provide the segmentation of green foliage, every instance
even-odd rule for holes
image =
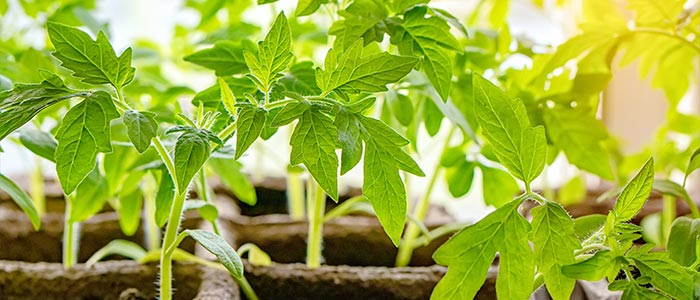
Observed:
[[[176,185],[177,189],[181,193],[185,192],[188,188],[192,180],[204,165],[211,153],[211,142],[216,142],[222,145],[222,142],[208,130],[190,127],[176,128],[171,129],[167,132],[184,131],[178,138],[175,146],[174,157],[173,159],[177,181]]]
[[[482,77],[477,75],[474,80],[475,111],[484,135],[487,140],[494,145],[494,152],[502,164],[517,178],[524,181],[528,185],[543,171],[546,155],[546,140],[543,126],[531,127],[525,107],[519,102],[512,99],[500,89]]]
[[[236,141],[236,150],[235,157],[236,159],[240,158],[243,154],[260,135],[263,129],[268,112],[261,108],[256,108],[252,106],[242,106],[238,112],[237,127],[238,133]]]
[[[242,173],[242,164],[233,159],[212,157],[209,161],[208,165],[214,173],[218,175],[224,185],[231,190],[237,199],[249,205],[255,205],[257,201],[257,198],[253,184],[248,179],[245,174]]]
[[[261,91],[268,93],[271,91],[272,87],[283,75],[281,74],[289,65],[293,56],[291,49],[291,34],[287,19],[283,12],[275,20],[265,39],[258,44],[257,53],[246,51],[244,53],[245,62],[249,69],[251,77]]]
[[[243,277],[243,263],[238,255],[224,239],[214,233],[204,230],[184,230],[183,234],[190,236],[211,253],[215,255],[219,261],[229,272],[233,277],[239,279]]]
[[[25,213],[27,215],[35,230],[39,230],[41,225],[41,220],[32,200],[29,196],[10,179],[0,173],[0,190],[8,194],[10,197]]]
[[[670,258],[679,264],[685,267],[689,267],[698,261],[697,253],[700,248],[700,243],[697,242],[700,240],[700,219],[693,219],[686,217],[679,217],[674,222],[671,228],[668,240],[667,247]]]
[[[130,110],[124,112],[123,117],[123,121],[127,128],[129,138],[139,153],[143,153],[150,147],[152,138],[157,136],[158,124],[155,118],[156,114],[151,112],[143,111],[141,112]]]
[[[71,194],[95,167],[97,154],[101,152],[106,153],[112,151],[110,125],[110,121],[120,116],[119,115],[110,95],[105,92],[99,91],[89,95],[81,102],[70,109],[63,118],[56,134],[58,145],[55,155],[57,173],[61,184],[66,194]]]
[[[237,74],[244,74],[248,72],[248,68],[244,59],[244,47],[232,41],[226,40],[216,42],[212,48],[204,49],[189,55],[184,58],[185,61],[193,63],[209,69],[214,70],[217,76],[225,76]]]
[[[135,69],[131,66],[132,52],[131,48],[127,48],[121,55],[117,56],[104,33],[100,32],[95,40],[79,29],[49,21],[48,26],[49,37],[57,51],[52,54],[61,61],[63,67],[72,71],[74,76],[80,78],[83,82],[91,84],[110,84],[118,90],[133,81]]]
[[[627,184],[618,197],[613,210],[617,221],[624,222],[633,218],[643,206],[652,190],[654,179],[654,161],[650,158],[632,180]]]

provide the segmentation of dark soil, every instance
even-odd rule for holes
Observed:
[[[364,300],[379,299],[383,300],[398,299],[428,299],[434,287],[447,270],[439,266],[404,268],[364,267],[332,266],[322,266],[313,270],[308,270],[304,264],[274,264],[269,267],[257,267],[246,264],[246,277],[261,300],[272,299],[325,299],[360,299]],[[476,299],[495,299],[495,277],[491,275],[482,288]]]
[[[156,282],[158,271],[156,265],[142,265],[129,261],[114,261],[99,263],[91,267],[79,265],[69,270],[64,270],[60,264],[50,263],[30,263],[11,261],[0,261],[0,299],[13,300],[38,300],[69,299],[98,300],[155,299],[157,292]],[[238,288],[226,272],[217,270],[206,269],[190,264],[183,264],[175,263],[174,268],[174,275],[175,299],[197,299],[204,300],[227,299],[238,299]]]
[[[0,260],[16,260],[30,262],[60,262],[62,258],[63,213],[48,213],[44,215],[40,231],[35,231],[26,216],[15,208],[10,208],[6,206],[0,206]],[[124,239],[132,241],[143,246],[145,237],[143,230],[139,229],[133,236],[127,236],[122,232],[115,212],[105,212],[95,216],[82,223],[80,232],[81,236],[78,261],[84,262],[94,253],[115,239]],[[183,227],[191,229],[198,228],[202,220],[194,214],[183,220]],[[192,239],[185,239],[179,248],[194,253],[194,243]]]

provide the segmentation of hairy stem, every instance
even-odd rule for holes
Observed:
[[[291,169],[288,171],[287,186],[287,193],[289,213],[292,219],[297,220],[301,220],[305,217],[304,196],[303,181],[301,177],[301,172],[298,170]]]
[[[176,193],[170,213],[163,241],[162,252],[160,263],[161,272],[160,275],[160,300],[172,300],[172,251],[165,251],[175,244],[180,224],[180,221],[184,204],[186,198],[187,190],[181,192],[176,189]]]
[[[319,267],[321,263],[323,235],[323,220],[325,209],[325,194],[323,190],[313,178],[309,178],[308,182],[307,197],[308,221],[309,225],[308,232],[307,259],[306,264],[309,269],[313,269]]]
[[[409,222],[409,223],[403,238],[400,243],[395,263],[396,267],[405,267],[410,263],[414,248],[415,240],[421,232],[417,222]],[[421,200],[417,203],[412,216],[419,222],[423,222],[427,214],[429,207],[431,194],[441,170],[441,168],[439,160],[432,174],[427,188]],[[440,157],[444,156],[449,146],[449,143],[455,130],[455,126],[452,126],[444,142]]]

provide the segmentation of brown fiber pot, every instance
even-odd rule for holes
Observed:
[[[30,263],[14,261],[0,261],[0,299],[13,300],[93,299],[118,300],[155,299],[157,292],[156,286],[158,269],[156,265],[141,265],[132,261],[113,261],[98,263],[90,267],[78,265],[69,270],[65,270],[59,263]],[[240,299],[238,288],[227,272],[184,263],[174,263],[174,299],[188,300],[192,299],[207,300]]]

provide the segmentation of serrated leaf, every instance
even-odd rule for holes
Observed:
[[[175,195],[175,185],[168,171],[164,169],[161,173],[158,190],[156,196],[156,205],[155,216],[156,223],[159,227],[163,227],[167,222]]]
[[[176,178],[177,176],[177,190],[181,193],[185,192],[189,186],[192,179],[200,170],[209,157],[211,152],[210,139],[204,129],[192,129],[187,131],[178,137],[175,147],[174,159]]]
[[[329,34],[336,36],[334,47],[338,49],[346,49],[353,45],[354,42],[362,39],[366,45],[374,41],[381,42],[384,36],[386,29],[384,21],[389,15],[385,5],[381,1],[365,0],[355,0],[344,10],[337,13],[344,18],[336,21],[329,30]]]
[[[516,177],[528,184],[537,177],[543,170],[546,158],[546,139],[543,126],[531,127],[525,106],[522,102],[512,99],[503,91],[481,76],[475,74],[474,83],[475,111],[485,137],[493,146],[494,153],[502,164]]]
[[[257,197],[255,189],[253,185],[245,174],[241,173],[242,165],[238,162],[232,159],[217,158],[213,158],[209,160],[209,165],[212,169],[219,177],[224,185],[231,190],[231,191],[237,199],[249,205],[255,205],[257,201]]]
[[[644,287],[640,286],[636,281],[630,281],[622,279],[613,282],[609,286],[609,290],[618,290],[623,291],[622,298],[621,296],[620,300],[664,300],[668,299],[668,298],[654,290]]]
[[[696,253],[698,238],[700,238],[700,219],[693,219],[686,217],[679,217],[673,222],[667,242],[667,246],[669,257],[684,267],[689,267],[697,260]]]
[[[10,179],[4,175],[0,174],[0,190],[1,190],[10,196],[10,197],[25,213],[29,219],[34,229],[38,231],[41,225],[41,220],[39,216],[38,212],[32,200],[29,195],[20,188]]]
[[[112,151],[111,141],[110,120],[120,117],[110,95],[102,90],[89,95],[81,102],[69,110],[63,118],[56,134],[58,145],[55,155],[56,167],[59,180],[66,194],[72,193],[76,188],[94,168],[96,164],[97,153],[101,152],[105,153]]]
[[[413,104],[408,96],[402,94],[390,92],[385,98],[388,103],[392,113],[396,119],[401,125],[405,126],[409,126],[413,120],[414,114]]]
[[[525,299],[529,297],[532,290],[534,274],[534,256],[527,239],[527,234],[530,230],[530,224],[517,212],[522,200],[516,200],[505,205],[475,224],[465,227],[434,252],[433,258],[439,264],[448,266],[447,274],[440,280],[431,295],[431,299],[472,299],[484,283],[487,273],[497,251],[501,253],[501,264],[496,286],[498,298],[507,299]]]
[[[654,179],[654,162],[653,158],[649,158],[649,159],[634,177],[624,188],[618,197],[615,204],[613,211],[618,222],[624,222],[633,218],[641,209],[652,191]]]
[[[544,117],[544,121],[547,127],[548,136],[552,139],[553,143],[563,150],[570,162],[581,169],[592,173],[609,180],[613,180],[613,173],[611,165],[611,159],[607,150],[601,145],[608,137],[607,130],[600,120],[598,120],[593,116],[581,110],[573,109],[556,109],[554,110],[545,110]]]
[[[700,148],[694,151],[691,156],[689,162],[688,166],[685,172],[684,182],[686,181],[688,176],[694,171],[700,168]]]
[[[692,276],[676,262],[668,258],[667,253],[662,253],[658,252],[652,253],[648,253],[632,252],[628,257],[632,259],[635,265],[639,270],[642,276],[646,276],[650,278],[650,282],[654,287],[675,299],[684,300],[689,300],[693,299],[694,287]]]
[[[243,276],[243,265],[239,256],[223,238],[211,232],[204,230],[185,230],[184,233],[190,236],[211,253],[217,257],[219,261],[228,271],[234,278],[241,279]]]
[[[398,46],[399,50],[403,55],[418,56],[422,56],[423,60],[420,65],[430,81],[438,92],[443,101],[447,101],[449,95],[452,77],[453,60],[450,55],[455,51],[460,51],[460,44],[450,32],[450,28],[446,21],[438,17],[432,16],[426,18],[427,8],[424,6],[417,6],[404,13],[404,18],[399,30],[392,35],[391,42]]]
[[[532,209],[532,225],[533,229],[531,235],[535,250],[536,264],[539,272],[543,274],[545,283],[548,291],[554,300],[563,299],[569,299],[574,289],[575,280],[567,277],[562,272],[560,267],[575,263],[574,251],[581,247],[580,243],[574,231],[574,222],[565,210],[560,205],[553,202],[547,202],[546,204]]]
[[[310,103],[303,101],[305,102],[295,102],[285,105],[277,114],[271,123],[271,126],[277,127],[286,125],[301,117],[301,115],[305,112],[310,108]]]
[[[601,280],[611,273],[619,271],[619,264],[615,264],[615,258],[613,254],[610,250],[602,250],[597,252],[591,257],[583,261],[574,264],[566,265],[561,268],[561,273],[570,278],[575,279],[580,279],[590,281],[597,281]]]
[[[47,25],[50,39],[56,50],[53,55],[62,62],[61,66],[72,71],[74,76],[80,78],[83,82],[91,84],[110,84],[118,89],[128,84],[133,80],[135,69],[131,66],[132,50],[128,47],[118,58],[107,38],[101,31],[94,41],[88,34],[76,28],[49,21]]]
[[[341,155],[341,175],[346,173],[359,163],[362,156],[363,149],[361,137],[359,120],[351,115],[348,111],[343,109],[338,111],[335,118],[334,123],[338,131],[338,141],[342,150]]]
[[[157,135],[158,124],[155,118],[156,114],[152,112],[144,111],[141,112],[132,110],[128,110],[124,112],[123,121],[127,128],[127,132],[130,140],[139,153],[143,153],[150,147],[152,138]]]
[[[370,92],[382,92],[387,90],[386,85],[398,81],[409,73],[419,60],[413,57],[397,56],[382,52],[363,56],[363,51],[362,40],[355,41],[338,59],[336,64],[335,50],[332,50],[327,54],[325,64],[325,70],[317,69],[316,80],[324,95],[336,90],[349,93]]]
[[[316,83],[314,64],[310,61],[305,61],[291,65],[287,74],[282,78],[278,82],[279,89],[286,92],[295,92],[305,96],[314,95],[318,95],[322,92]]]
[[[486,167],[482,165],[479,166],[482,174],[482,191],[484,199],[484,203],[498,208],[512,200],[520,191],[520,188],[514,178],[507,172],[500,169]]]
[[[42,131],[33,129],[29,129],[20,131],[20,142],[29,150],[35,154],[46,159],[50,161],[55,162],[55,153],[57,146],[57,141],[49,133]]]
[[[227,40],[220,41],[217,41],[212,48],[209,48],[198,51],[185,57],[184,60],[215,71],[216,76],[228,76],[238,74],[243,74],[248,72],[248,68],[244,59],[244,47],[237,43]]]
[[[258,50],[257,54],[246,51],[244,54],[245,61],[259,89],[264,92],[269,92],[274,84],[278,80],[284,75],[280,74],[287,68],[293,57],[291,45],[291,32],[286,17],[284,13],[280,13],[275,20],[270,29],[265,39],[258,44]]]
[[[236,123],[237,131],[235,159],[240,158],[243,154],[252,144],[259,137],[265,123],[267,111],[263,109],[250,106],[243,106],[238,113],[237,125]]]
[[[335,149],[338,134],[332,119],[317,109],[307,109],[302,113],[289,141],[292,148],[290,159],[291,165],[303,164],[323,190],[333,199],[337,201],[338,197],[338,186],[337,182],[338,176],[338,160]]]
[[[221,97],[221,101],[226,111],[231,117],[236,116],[237,111],[235,107],[236,101],[235,95],[229,86],[224,79],[220,77],[218,80],[218,85],[220,89]]]
[[[46,80],[38,84],[18,84],[11,90],[0,92],[0,141],[8,135],[18,129],[23,125],[28,122],[44,109],[68,99],[86,95],[83,93],[73,91],[64,86],[61,81],[59,86]]]

